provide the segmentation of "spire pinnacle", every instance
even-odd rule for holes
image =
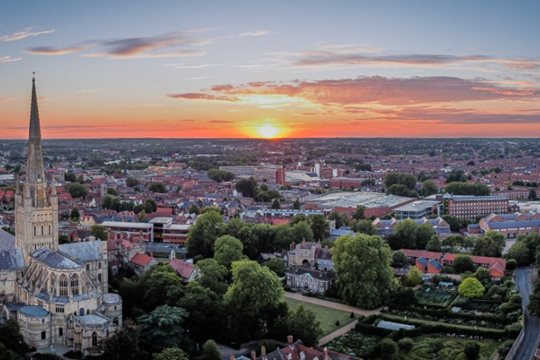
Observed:
[[[43,182],[45,180],[42,154],[41,137],[40,123],[36,88],[35,83],[35,76],[32,79],[32,90],[31,109],[30,116],[29,133],[27,155],[27,165],[26,169],[27,177],[27,183]]]
[[[29,138],[41,138],[40,123],[38,107],[37,99],[37,95],[35,83],[35,72],[33,72],[32,83],[32,89],[31,110],[30,119],[29,134]]]

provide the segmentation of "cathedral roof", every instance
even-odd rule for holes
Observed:
[[[15,248],[15,237],[11,234],[1,229],[0,230],[0,250],[4,250],[11,249]]]
[[[8,249],[6,250],[0,250],[0,271],[5,270],[14,270],[24,268],[24,261],[22,253],[19,249]]]
[[[48,315],[49,313],[47,310],[39,306],[33,305],[26,305],[28,306],[23,306],[17,310],[19,312],[28,316],[37,317],[43,317]]]
[[[79,242],[75,243],[63,244],[59,245],[60,252],[70,257],[71,258],[81,262],[102,260],[102,245],[101,241],[91,241],[87,242]]]
[[[46,248],[40,248],[32,254],[32,257],[37,260],[50,267],[57,269],[78,269],[82,267],[82,266],[61,253],[59,252],[50,250]]]

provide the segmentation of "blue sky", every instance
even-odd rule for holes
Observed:
[[[37,71],[42,108],[49,119],[44,121],[44,132],[52,137],[151,136],[255,136],[257,126],[269,124],[280,129],[282,136],[386,136],[379,128],[384,125],[388,134],[412,136],[540,136],[540,118],[538,111],[540,53],[538,17],[540,6],[538,1],[219,1],[159,1],[3,1],[0,22],[0,126],[5,128],[4,137],[24,137],[31,72]],[[470,99],[455,96],[454,92],[472,88],[484,91]],[[348,98],[320,97],[320,92],[341,90]],[[435,92],[443,86],[450,96],[427,99],[425,93]],[[405,101],[392,96],[398,91],[414,94]],[[348,81],[360,78],[375,79],[352,84]],[[332,126],[336,121],[344,125],[339,132]],[[440,77],[460,79],[456,81],[439,81]],[[422,82],[406,82],[414,78],[423,78]],[[381,93],[381,100],[373,98],[373,93]],[[329,90],[326,86],[328,81],[336,81]],[[429,124],[432,132],[424,131]],[[355,112],[345,111],[355,106]]]

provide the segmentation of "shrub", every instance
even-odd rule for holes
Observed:
[[[386,338],[381,341],[379,345],[381,356],[384,359],[393,359],[396,354],[397,354],[398,350],[398,345],[392,339]]]
[[[399,348],[405,351],[409,351],[413,348],[414,344],[414,341],[410,338],[406,337],[398,341],[398,344]]]
[[[464,352],[466,359],[471,360],[475,360],[478,358],[480,351],[480,345],[475,341],[470,341],[466,343],[464,350]]]

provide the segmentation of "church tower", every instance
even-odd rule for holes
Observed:
[[[37,249],[44,247],[53,250],[58,250],[58,200],[55,187],[47,185],[44,168],[42,152],[40,124],[35,79],[33,77],[29,132],[27,148],[26,176],[21,190],[18,179],[15,200],[15,228],[16,245],[22,252],[27,265],[28,259]]]

